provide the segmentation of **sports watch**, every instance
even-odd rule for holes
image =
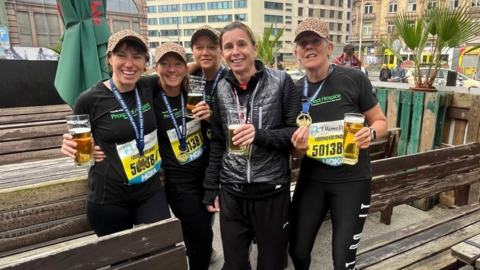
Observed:
[[[368,128],[370,129],[371,141],[377,140],[376,139],[376,130],[370,127]]]

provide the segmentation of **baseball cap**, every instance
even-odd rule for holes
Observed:
[[[155,51],[155,63],[159,63],[157,62],[166,54],[172,52],[177,54],[186,62],[187,62],[187,58],[185,50],[183,47],[175,43],[171,42],[166,42],[157,47]]]
[[[112,52],[115,48],[121,41],[128,40],[132,40],[136,41],[140,44],[145,48],[145,51],[148,51],[148,49],[145,38],[144,38],[140,35],[132,30],[126,29],[127,30],[122,30],[117,32],[110,36],[107,47],[107,53]]]
[[[208,25],[204,25],[199,27],[193,32],[191,39],[191,45],[192,47],[194,43],[196,39],[197,39],[201,36],[205,35],[210,37],[215,41],[213,42],[218,43],[219,41],[220,32],[217,30]]]
[[[298,37],[301,33],[309,31],[315,33],[321,37],[326,39],[329,40],[329,32],[328,27],[325,22],[319,19],[315,18],[307,18],[304,20],[296,27],[295,32],[295,37],[294,42],[296,42]]]

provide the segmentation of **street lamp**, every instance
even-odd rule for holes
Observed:
[[[360,15],[360,22],[359,26],[360,30],[359,31],[360,35],[359,40],[359,58],[361,62],[361,54],[362,50],[361,50],[363,30],[363,18],[364,6],[364,2],[365,1],[361,0]]]

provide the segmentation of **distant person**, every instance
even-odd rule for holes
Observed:
[[[355,67],[359,69],[362,67],[361,62],[354,54],[355,53],[355,49],[353,45],[349,44],[348,44],[344,46],[343,50],[343,54],[333,60],[332,64],[338,65],[351,67]]]
[[[380,81],[388,81],[392,76],[391,72],[387,65],[385,64],[384,64],[380,72],[379,77]]]
[[[398,65],[393,69],[392,69],[391,73],[391,77],[393,78],[398,77],[396,78],[401,78],[401,82],[404,82],[405,80],[405,69],[402,68],[400,64],[396,64]]]

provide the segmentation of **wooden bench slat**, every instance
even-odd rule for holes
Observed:
[[[372,162],[372,172],[374,176],[394,173],[398,171],[408,170],[438,162],[443,162],[446,160],[456,159],[465,156],[480,154],[480,143],[471,143],[469,144],[449,148],[445,148],[406,156],[402,156],[385,159]]]
[[[52,120],[64,120],[67,116],[73,114],[70,112],[56,112],[54,113],[30,114],[26,115],[1,116],[0,117],[0,124],[8,124],[23,123],[27,123],[39,121]]]
[[[96,239],[57,249],[30,257],[23,258],[6,265],[0,266],[0,269],[19,270],[24,270],[68,269],[74,265],[76,270],[86,269],[96,269],[146,254],[153,251],[168,247],[175,248],[176,244],[183,241],[180,224],[177,219],[171,219],[162,221],[109,235]]]
[[[122,265],[116,266],[116,269],[121,270],[134,270],[157,269],[180,270],[185,270],[186,265],[186,261],[185,248],[182,246],[178,246],[171,249],[169,249],[158,254],[153,255],[128,262]]]
[[[15,128],[22,128],[29,127],[44,126],[49,125],[62,124],[66,126],[66,120],[64,119],[59,119],[57,120],[53,120],[39,121],[24,123],[3,124],[0,124],[0,130],[10,129]]]
[[[443,238],[450,234],[452,234],[472,224],[476,224],[480,218],[480,211],[477,211],[458,218],[447,223],[440,224],[437,226],[427,229],[420,234],[416,234],[404,239],[389,243],[382,247],[357,256],[357,260],[361,262],[362,265],[372,265],[377,263],[400,255],[408,251],[422,246],[426,244]]]
[[[475,264],[475,262],[480,256],[480,248],[463,242],[456,245],[451,248],[451,254],[453,257],[462,261],[469,265],[471,265]],[[477,235],[467,240],[474,241],[472,242],[476,243],[480,244],[480,235]]]
[[[369,270],[400,269],[410,266],[425,259],[450,249],[450,247],[475,235],[480,233],[480,222],[478,222],[442,237],[412,249],[407,250],[404,252],[372,265],[365,263],[359,260],[358,269],[366,269],[367,265]]]
[[[55,135],[61,136],[62,134],[67,133],[68,130],[66,124],[57,124],[55,125],[51,125],[28,127],[18,128],[4,129],[0,130],[0,144],[3,141],[10,141],[15,140],[28,139],[42,137],[51,137]]]
[[[12,153],[24,152],[25,151],[30,151],[33,149],[37,150],[48,149],[56,148],[60,153],[60,148],[62,144],[63,138],[60,136],[54,136],[50,137],[46,137],[40,138],[28,139],[17,141],[1,142],[0,155]]]
[[[433,270],[431,269],[440,270],[451,270],[456,269],[456,260],[453,258],[448,250],[446,250],[434,256],[428,258],[410,266],[402,269],[403,270]]]
[[[54,159],[63,157],[60,151],[60,146],[52,149],[41,150],[26,152],[21,152],[17,153],[7,154],[0,155],[0,165],[10,165],[18,163],[23,163],[33,161],[42,161],[48,159]]]
[[[9,115],[30,114],[40,113],[55,112],[66,111],[70,111],[72,110],[69,105],[65,104],[61,105],[50,105],[36,106],[24,107],[4,108],[0,108],[0,116]]]

